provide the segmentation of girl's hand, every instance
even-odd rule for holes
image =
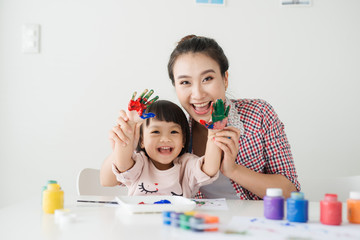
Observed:
[[[136,125],[136,122],[132,121],[131,120],[132,116],[132,112],[129,117],[126,112],[122,109],[119,113],[119,116],[116,121],[117,124],[109,131],[109,136],[110,144],[112,148],[112,150],[114,150],[116,143],[118,146],[122,146],[124,147],[131,142],[138,139],[139,138],[138,133],[140,131],[137,131],[139,126]],[[134,133],[134,127],[136,131]]]
[[[141,95],[135,101],[135,97],[137,93],[138,92],[134,92],[130,101],[129,100],[128,109],[130,112],[134,112],[136,111],[138,115],[141,119],[145,119],[154,117],[156,115],[152,113],[145,113],[145,111],[147,108],[148,107],[158,99],[158,96],[154,97],[152,100],[148,101],[149,97],[150,98],[154,91],[152,90],[151,89],[147,95],[144,94],[146,94],[148,90],[146,88]],[[136,120],[136,122],[137,122],[141,121],[138,119],[140,118],[135,118],[135,114],[133,120],[137,119]]]
[[[222,150],[224,154],[220,168],[220,170],[226,177],[231,178],[232,174],[234,173],[237,166],[235,162],[235,160],[239,150],[239,146],[240,130],[234,127],[230,126],[226,127],[222,130],[217,132],[215,135],[214,143]]]

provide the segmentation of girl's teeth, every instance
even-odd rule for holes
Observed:
[[[160,147],[159,150],[159,152],[164,153],[170,153],[172,151],[171,147]]]

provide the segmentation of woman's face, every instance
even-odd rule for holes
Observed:
[[[225,77],[222,77],[219,66],[216,61],[204,54],[200,53],[189,53],[178,56],[173,68],[175,88],[179,101],[182,106],[198,123],[200,119],[207,121],[209,121],[211,117],[211,103],[216,101],[217,99],[221,99],[225,101],[225,91],[228,85],[228,73],[226,72]]]

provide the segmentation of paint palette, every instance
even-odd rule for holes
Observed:
[[[166,211],[175,211],[184,212],[193,210],[196,206],[196,203],[190,199],[179,196],[120,196],[115,199],[121,207],[133,213],[161,212]]]

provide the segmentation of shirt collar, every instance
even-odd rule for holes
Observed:
[[[243,122],[240,121],[240,115],[236,110],[236,108],[235,103],[228,98],[226,96],[226,107],[229,106],[230,106],[230,108],[228,116],[228,121],[227,126],[233,126],[239,129],[240,131],[240,135],[243,135],[245,132],[244,126]]]

